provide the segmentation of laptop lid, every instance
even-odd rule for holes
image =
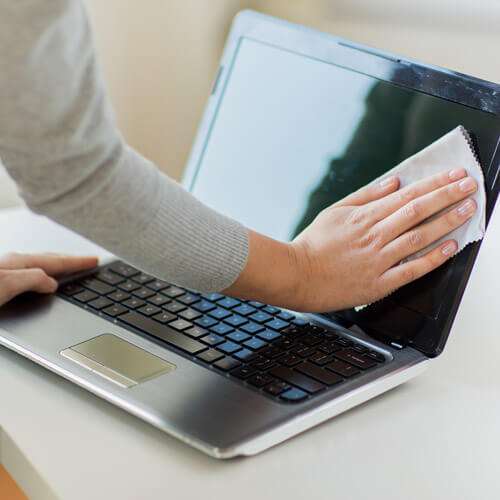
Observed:
[[[500,85],[413,61],[250,11],[245,11],[236,16],[221,62],[220,69],[197,136],[183,182],[199,199],[215,209],[240,221],[248,227],[283,241],[291,240],[324,208],[369,182],[460,124],[471,134],[485,174],[487,197],[487,218],[488,222],[500,188]],[[479,247],[480,242],[469,246],[439,269],[358,313],[354,309],[324,313],[328,317],[348,327],[356,324],[374,338],[393,345],[411,346],[430,356],[438,355],[444,346]]]

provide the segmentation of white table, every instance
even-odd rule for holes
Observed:
[[[499,326],[500,288],[500,219],[497,212],[483,244],[445,351],[423,375],[404,385],[256,457],[223,461],[211,459],[66,381],[4,348],[0,348],[0,425],[5,433],[0,446],[0,457],[31,498],[94,499],[270,499],[416,499],[491,499],[499,497],[500,401],[500,330]],[[0,252],[48,250],[106,255],[104,251],[47,220],[30,214],[23,208],[0,213]]]

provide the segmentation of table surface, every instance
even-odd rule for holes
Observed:
[[[497,213],[492,220],[477,260],[444,353],[434,361],[423,375],[387,393],[255,457],[221,461],[210,458],[78,387],[0,346],[0,425],[51,489],[59,498],[75,500],[93,498],[119,499],[158,498],[190,499],[199,497],[223,499],[319,498],[358,499],[373,498],[417,500],[426,499],[480,499],[499,498],[498,467],[500,396],[500,333],[498,323],[500,269],[497,259],[500,249],[500,219]],[[108,255],[105,251],[48,220],[21,208],[0,212],[0,251],[51,251]]]

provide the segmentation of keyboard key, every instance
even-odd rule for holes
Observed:
[[[126,282],[119,284],[118,287],[119,288],[124,291],[127,292],[131,292],[140,288],[140,285],[131,281],[126,281]]]
[[[58,291],[63,294],[67,296],[71,296],[83,290],[83,287],[75,283],[68,283],[68,284],[61,286]]]
[[[121,302],[131,297],[128,293],[118,290],[106,296],[115,302]]]
[[[299,388],[303,390],[313,394],[320,391],[324,389],[324,385],[307,376],[301,374],[283,366],[276,366],[269,371],[270,374],[285,381],[286,382]]]
[[[171,344],[174,346],[191,354],[196,354],[206,349],[206,346],[200,342],[196,341],[166,325],[163,325],[149,318],[136,313],[137,312],[129,312],[118,318],[125,323],[144,331],[148,334],[154,336]]]
[[[218,321],[208,316],[204,316],[195,320],[194,319],[194,323],[199,326],[205,328],[209,328],[217,324],[219,322]]]
[[[169,286],[171,286],[166,282],[162,280],[157,279],[153,281],[148,283],[147,286],[152,289],[156,291],[160,291],[163,290]]]
[[[259,388],[269,384],[275,381],[274,377],[270,376],[269,374],[263,373],[261,374],[257,374],[248,379],[247,382],[252,385]]]
[[[276,396],[291,388],[291,386],[286,383],[282,381],[277,381],[267,386],[264,390],[270,394]]]
[[[196,326],[193,327],[184,331],[184,333],[196,338],[202,337],[208,333],[208,330]]]
[[[299,356],[304,358],[309,357],[315,353],[316,352],[314,348],[300,344],[297,347],[293,348],[291,352]]]
[[[304,326],[308,324],[308,321],[305,320],[301,318],[296,318],[290,322],[297,326]]]
[[[213,294],[203,294],[200,296],[209,301],[215,302],[225,297],[224,295],[216,293],[211,293]]]
[[[260,349],[268,345],[267,343],[260,339],[254,337],[254,338],[248,340],[244,342],[244,346],[250,348],[248,349],[256,350]]]
[[[296,388],[293,388],[281,394],[281,398],[288,401],[295,402],[301,401],[307,397],[307,393],[301,390]]]
[[[351,365],[340,360],[335,360],[326,366],[327,370],[331,370],[345,377],[350,377],[359,373],[361,373],[359,369]]]
[[[148,301],[156,305],[156,306],[160,306],[165,304],[169,302],[171,300],[166,297],[162,295],[158,294],[157,294],[148,298]]]
[[[238,368],[237,368],[231,372],[231,375],[235,377],[243,380],[257,373],[257,371],[255,368],[248,366],[242,366]]]
[[[210,328],[211,331],[220,335],[225,335],[235,330],[231,327],[223,323],[220,323]]]
[[[182,304],[190,305],[200,301],[199,297],[191,293],[185,293],[185,294],[178,297],[177,298],[178,301],[184,303]]]
[[[136,298],[133,297],[121,303],[127,307],[131,309],[136,309],[146,304],[143,300]]]
[[[241,331],[235,331],[228,335],[227,334],[227,339],[228,339],[235,342],[242,342],[251,338],[251,336]],[[217,325],[216,327],[213,328],[217,328]]]
[[[234,327],[238,327],[248,322],[249,321],[245,318],[241,316],[236,315],[232,315],[224,319],[224,322],[229,324]]]
[[[255,308],[250,306],[247,304],[241,304],[241,305],[233,309],[232,308],[233,313],[236,313],[243,316],[247,316],[257,311],[256,310]]]
[[[337,343],[329,341],[324,341],[326,342],[323,342],[319,345],[316,348],[322,352],[327,354],[331,354],[338,351],[342,349]]]
[[[344,379],[330,371],[328,371],[313,364],[306,361],[294,368],[304,374],[316,379],[325,384],[330,386],[339,383],[343,381]]]
[[[200,339],[203,342],[211,346],[215,346],[224,342],[225,342],[225,338],[218,335],[212,333],[207,335]]]
[[[152,276],[148,274],[144,273],[139,273],[141,274],[136,275],[132,278],[133,280],[139,283],[144,284],[154,281],[155,278]]]
[[[202,316],[202,314],[194,309],[189,308],[181,312],[179,312],[179,316],[187,320],[192,321]]]
[[[272,359],[282,355],[283,351],[277,347],[273,346],[270,346],[260,351],[260,354],[269,358]]]
[[[268,305],[266,305],[263,309],[263,311],[272,315],[276,314],[280,312],[280,311],[281,310],[276,307]]]
[[[154,295],[155,295],[154,291],[151,290],[145,287],[142,287],[132,292],[133,295],[142,299],[145,299]]]
[[[254,313],[247,318],[258,323],[265,323],[265,322],[273,319],[272,316],[262,311],[256,311],[258,312]]]
[[[173,314],[168,312],[162,312],[152,317],[154,318],[153,319],[163,324],[169,323],[177,318],[178,317]]]
[[[277,362],[284,365],[288,367],[292,367],[302,362],[302,358],[290,353],[289,353],[277,359]]]
[[[164,309],[168,310],[170,312],[174,313],[178,313],[186,309],[186,306],[177,302],[172,301],[164,306]]]
[[[302,343],[309,346],[314,346],[321,343],[324,340],[319,336],[311,334],[307,334],[307,335],[301,338],[301,343]]]
[[[357,352],[357,353],[364,354],[368,352],[370,350],[365,346],[360,344],[354,343],[351,347],[351,349]]]
[[[245,348],[235,353],[234,352],[234,357],[235,357],[244,362],[249,362],[259,357],[256,353],[246,348]]]
[[[376,351],[370,350],[367,354],[366,352],[366,356],[380,363],[386,362],[385,361],[385,357],[380,353]]]
[[[235,359],[228,357],[226,357],[216,362],[213,366],[217,366],[216,367],[225,371],[229,371],[234,369],[241,365],[241,363]]]
[[[86,290],[81,292],[74,295],[73,296],[74,299],[80,302],[85,303],[89,302],[99,297],[98,294],[95,293],[88,290]]]
[[[171,298],[175,298],[179,296],[184,295],[185,291],[175,286],[169,286],[169,287],[163,290],[161,292]]]
[[[327,331],[326,329],[320,326],[311,324],[306,327],[306,331],[317,335],[322,335],[326,333]]]
[[[194,325],[190,322],[186,321],[182,319],[177,319],[176,321],[169,323],[169,327],[174,328],[181,331],[192,327]]]
[[[102,312],[109,315],[113,317],[116,317],[121,315],[126,312],[128,312],[128,309],[119,304],[114,304],[116,305],[109,306],[109,307],[102,310]]]
[[[214,349],[209,349],[197,355],[198,358],[208,363],[211,363],[220,359],[224,357],[224,355]]]
[[[112,301],[106,298],[102,297],[101,297],[88,302],[88,305],[95,309],[99,310],[109,306],[114,303]]]
[[[267,329],[257,334],[257,338],[258,337],[269,342],[277,339],[281,337],[280,333],[277,332],[273,330],[272,330]]]
[[[123,276],[127,278],[134,276],[140,273],[140,271],[122,262],[117,262],[108,266],[108,269]]]
[[[98,279],[110,285],[116,285],[125,281],[125,278],[111,271],[105,270],[100,270],[97,275]]]
[[[266,327],[274,329],[279,331],[289,326],[289,323],[284,321],[277,318],[273,319],[273,320],[266,323],[265,324]]]
[[[305,331],[301,328],[296,326],[290,326],[281,331],[282,334],[287,336],[289,338],[296,340],[301,337],[305,335]]]
[[[341,351],[334,354],[334,356],[355,366],[362,369],[368,369],[372,367],[377,365],[377,363],[371,359],[363,355],[359,354],[355,351],[350,349],[345,351]]]
[[[227,341],[222,344],[218,346],[218,349],[227,354],[231,354],[241,349],[241,346],[231,341]]]
[[[264,306],[265,304],[262,303],[257,301],[249,301],[248,304],[253,307],[258,309]]]
[[[278,341],[276,341],[274,345],[275,345],[285,351],[291,349],[296,346],[296,343],[291,339],[281,337]]]
[[[219,307],[207,313],[211,316],[219,320],[229,317],[227,316],[231,316],[231,312],[223,308]]]
[[[292,314],[286,311],[282,311],[276,315],[277,317],[278,318],[286,321],[290,321],[296,317]]]
[[[353,343],[353,342],[343,337],[339,337],[336,341],[337,343],[343,347],[348,347],[352,345]]]
[[[318,352],[311,356],[310,356],[308,360],[320,366],[323,366],[329,363],[334,360],[334,357],[330,355],[320,352]]]
[[[264,328],[264,327],[256,323],[254,323],[250,322],[240,327],[240,329],[248,333],[253,334],[257,333],[265,329]]]
[[[207,312],[216,308],[217,307],[213,304],[205,300],[203,300],[193,305],[193,308],[203,313],[203,312]]]
[[[152,316],[157,314],[162,311],[161,310],[161,309],[153,305],[146,305],[136,310],[138,312],[147,316]]]
[[[224,297],[224,298],[218,301],[217,302],[218,305],[225,308],[230,309],[237,306],[241,304],[242,303],[238,300],[230,297]]]
[[[87,278],[83,280],[82,279],[81,283],[84,287],[102,295],[107,295],[105,294],[112,293],[115,289],[115,288],[103,282],[96,279],[91,278]]]
[[[275,364],[274,362],[268,359],[263,357],[260,357],[255,360],[251,362],[251,365],[257,369],[261,371],[265,371],[274,366]]]

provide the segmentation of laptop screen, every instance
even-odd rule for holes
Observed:
[[[355,71],[250,39],[241,38],[192,186],[193,194],[213,208],[240,221],[249,228],[283,241],[291,240],[307,226],[321,210],[371,181],[460,124],[472,134],[483,168],[489,167],[500,135],[500,120],[498,116],[398,86]],[[445,296],[454,272],[456,257],[435,272],[403,288],[383,301],[358,313],[351,311],[343,315],[388,337],[414,342],[419,338],[440,333],[425,331],[426,327],[447,311],[442,311]],[[398,332],[391,331],[396,310],[398,319]],[[403,329],[407,331],[408,339],[401,339]],[[428,339],[433,346],[438,339]],[[461,253],[472,254],[472,248]]]

